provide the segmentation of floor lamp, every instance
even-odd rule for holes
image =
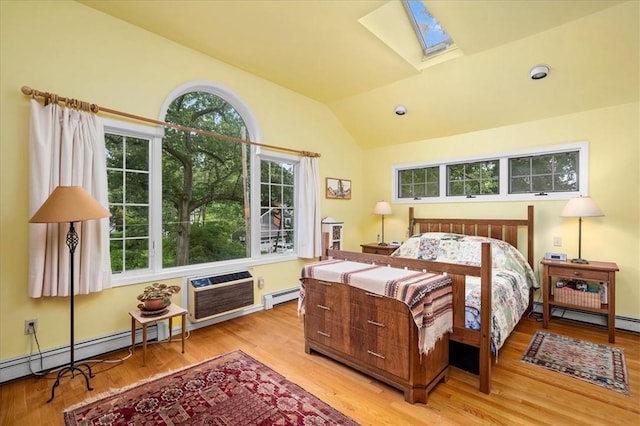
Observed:
[[[55,389],[59,384],[62,377],[68,372],[74,377],[76,372],[80,373],[85,379],[88,390],[94,390],[90,387],[89,378],[93,376],[90,366],[86,363],[76,364],[74,358],[74,253],[79,241],[78,235],[74,227],[75,222],[109,217],[111,213],[81,187],[75,186],[58,186],[28,222],[33,223],[60,223],[69,222],[69,229],[66,236],[66,241],[70,254],[70,284],[69,288],[70,300],[70,363],[58,371],[56,380],[51,390],[51,397],[47,402],[53,401]],[[86,367],[86,372],[79,367]]]
[[[376,203],[373,212],[375,214],[382,215],[382,236],[381,241],[377,245],[384,246],[388,245],[384,240],[384,216],[392,214],[391,206],[388,202],[384,201],[380,201]]]
[[[585,197],[581,196],[569,200],[561,213],[562,217],[579,217],[578,257],[571,260],[572,263],[588,264],[589,262],[581,257],[581,239],[582,217],[595,217],[604,216],[602,211],[590,197]]]

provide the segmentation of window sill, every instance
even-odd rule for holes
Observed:
[[[235,272],[262,265],[301,260],[296,254],[288,254],[286,255],[276,255],[264,256],[257,258],[236,260],[220,262],[183,267],[170,268],[159,272],[146,271],[144,272],[130,273],[123,275],[117,274],[112,276],[112,288],[155,281],[182,278],[194,276],[221,274]]]

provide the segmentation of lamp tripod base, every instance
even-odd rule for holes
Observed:
[[[379,242],[378,245],[381,246],[387,246],[388,244],[384,242]]]
[[[51,395],[50,399],[45,402],[49,403],[54,399],[56,387],[60,385],[60,380],[67,372],[71,372],[71,378],[74,378],[77,370],[84,378],[86,383],[87,390],[94,390],[90,385],[89,378],[94,377],[91,368],[88,364],[82,363],[83,364],[70,365],[61,369],[58,373],[55,382],[52,387],[51,391]],[[87,369],[87,372],[80,368],[82,366]]]
[[[583,264],[587,264],[589,263],[588,260],[580,258],[573,258],[575,259],[571,259],[571,263]]]

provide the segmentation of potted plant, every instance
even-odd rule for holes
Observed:
[[[164,308],[171,304],[171,296],[174,294],[179,292],[181,288],[175,285],[170,286],[163,283],[154,283],[144,288],[142,293],[137,296],[137,300],[143,303],[138,305],[138,309],[144,309],[150,311],[163,309]]]

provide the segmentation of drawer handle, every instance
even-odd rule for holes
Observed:
[[[385,359],[385,356],[369,350],[367,350],[367,353],[374,356],[379,358],[381,359]]]
[[[319,281],[317,281],[321,284],[327,286],[332,286],[332,283],[331,282]]]
[[[377,322],[372,320],[367,320],[368,324],[370,324],[379,327],[384,327],[386,326],[382,323]]]
[[[573,272],[574,276],[580,276],[581,274],[581,272],[579,271],[575,271]]]
[[[375,293],[365,292],[366,296],[370,296],[379,298],[383,298],[383,296]]]
[[[330,338],[330,334],[325,332],[319,331],[317,331],[318,334],[322,336]]]
[[[332,308],[322,305],[318,304],[317,307],[324,310],[330,311],[331,309]]]

